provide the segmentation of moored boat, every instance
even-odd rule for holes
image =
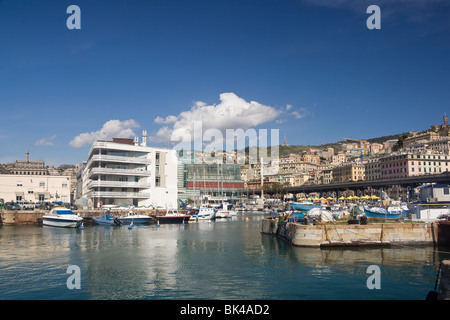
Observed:
[[[93,219],[95,223],[103,225],[116,225],[118,226],[122,224],[120,220],[116,217],[112,217],[110,212],[108,211],[104,212],[103,212],[102,216],[98,217],[94,217],[91,219]]]
[[[125,216],[119,217],[119,221],[124,224],[129,224],[133,223],[134,224],[148,224],[151,222],[152,218],[151,216],[142,214],[139,214],[133,211],[131,211]]]
[[[314,204],[313,202],[309,202],[305,201],[306,202],[291,202],[290,205],[292,209],[293,210],[297,210],[308,211],[314,208],[320,208],[321,205],[319,204]]]
[[[387,210],[383,208],[378,207],[374,207],[368,208],[364,207],[364,212],[367,218],[370,219],[399,219],[402,217],[402,213],[397,211],[390,212]]]
[[[185,214],[183,214],[175,210],[167,210],[166,214],[164,215],[158,215],[156,216],[156,220],[161,224],[175,224],[188,223],[191,217],[191,215]]]
[[[50,226],[61,227],[72,228],[80,226],[83,219],[81,216],[77,215],[71,210],[67,208],[63,207],[56,207],[52,209],[51,208],[50,212],[42,217],[43,225]]]
[[[199,207],[201,208],[196,208],[191,210],[189,213],[190,216],[191,214],[191,219],[196,220],[211,220],[215,219],[215,215],[216,213],[214,209],[215,208],[207,207]]]

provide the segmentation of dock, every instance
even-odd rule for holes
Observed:
[[[423,222],[391,223],[371,223],[363,225],[326,223],[328,224],[309,224],[307,225],[285,222],[279,224],[277,219],[266,218],[261,221],[261,233],[266,234],[270,234],[281,238],[295,246],[310,247],[354,246],[380,246],[403,245],[438,245],[438,230],[439,224],[434,222],[428,223]]]

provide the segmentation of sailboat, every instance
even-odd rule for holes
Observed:
[[[222,204],[218,207],[216,209],[216,218],[231,218],[231,217],[236,215],[236,211],[231,210],[232,205],[230,205],[225,201],[223,199],[223,166],[221,176],[222,179],[221,186]],[[219,165],[218,168],[218,172],[217,176],[219,179]],[[218,188],[219,186],[219,181],[218,183]]]

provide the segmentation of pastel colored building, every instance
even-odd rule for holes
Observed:
[[[419,154],[421,153],[404,153],[406,154],[393,155],[381,158],[380,161],[381,179],[401,178],[429,174],[437,174],[449,171],[450,165],[450,155],[431,153]]]

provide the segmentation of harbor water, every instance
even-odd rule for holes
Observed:
[[[9,300],[186,300],[345,300],[349,299],[372,300],[424,300],[428,292],[434,288],[438,267],[441,260],[450,258],[449,252],[432,246],[418,247],[399,246],[386,248],[309,248],[295,247],[272,235],[261,234],[260,230],[263,214],[247,213],[228,219],[209,221],[190,222],[185,225],[137,225],[133,228],[95,225],[85,225],[84,229],[69,229],[36,225],[0,226],[0,300]],[[378,268],[378,288],[371,288],[368,284],[372,275],[370,265]]]

